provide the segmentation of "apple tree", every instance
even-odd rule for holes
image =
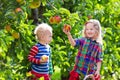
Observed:
[[[71,26],[71,33],[73,36],[73,38],[77,38],[81,37],[81,33],[84,23],[88,20],[92,18],[98,19],[101,22],[103,35],[103,51],[104,55],[103,62],[101,70],[102,80],[115,80],[120,79],[119,75],[120,73],[120,59],[119,61],[120,55],[119,56],[120,50],[120,41],[119,43],[120,37],[119,38],[120,30],[119,32],[120,26],[120,7],[119,9],[120,1],[118,0],[66,0],[0,0],[0,63],[1,61],[0,68],[0,79],[4,80],[7,79],[12,79],[10,80],[19,79],[25,79],[29,75],[25,74],[29,71],[30,64],[27,59],[27,56],[32,45],[33,45],[37,42],[34,37],[33,31],[36,25],[42,22],[48,23],[48,24],[52,26],[53,30],[53,40],[51,44],[50,43],[52,50],[52,56],[53,66],[58,66],[61,70],[61,79],[64,80],[68,80],[69,75],[69,71],[73,68],[75,57],[77,53],[77,49],[71,46],[68,40],[66,35],[63,33],[62,28],[63,28],[65,24],[67,24]]]

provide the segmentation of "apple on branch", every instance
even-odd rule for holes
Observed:
[[[55,20],[54,17],[50,17],[49,21],[50,23],[51,24],[55,24]]]
[[[50,24],[57,24],[61,22],[61,17],[59,16],[52,16],[52,18],[51,16],[49,20]]]
[[[54,16],[55,21],[56,23],[60,23],[61,21],[61,17],[59,16]]]
[[[22,11],[22,9],[18,7],[18,8],[15,9],[16,14],[17,13]]]

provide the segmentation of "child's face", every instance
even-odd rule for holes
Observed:
[[[96,39],[97,35],[98,35],[97,31],[94,26],[93,23],[87,23],[85,26],[85,36],[89,38]]]
[[[46,31],[44,37],[43,35],[43,39],[44,43],[49,44],[51,42],[52,38],[52,32],[48,31]]]

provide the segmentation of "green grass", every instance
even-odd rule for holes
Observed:
[[[55,70],[51,78],[51,80],[61,80],[60,68],[56,66],[55,65]]]

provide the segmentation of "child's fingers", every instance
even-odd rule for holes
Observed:
[[[63,31],[66,35],[67,33],[67,32],[64,28]]]
[[[66,34],[68,34],[70,31],[63,28],[63,32]]]

